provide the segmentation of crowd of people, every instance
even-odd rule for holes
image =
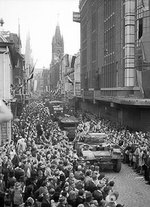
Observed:
[[[84,122],[80,123],[78,127],[78,131],[82,133],[88,133],[89,131],[96,132],[106,133],[107,134],[110,141],[111,142],[115,144],[119,145],[122,151],[123,158],[123,162],[128,164],[130,166],[138,173],[144,177],[147,182],[147,184],[150,184],[150,136],[148,131],[147,133],[140,131],[134,131],[130,130],[126,127],[122,126],[119,124],[112,123],[111,121],[97,118],[97,119],[93,121],[89,118],[90,117],[85,115]]]
[[[24,108],[21,115],[17,120],[13,120],[12,131],[12,140],[6,142],[0,149],[1,156],[0,159],[0,206],[3,207],[85,207],[121,207],[122,205],[117,202],[119,195],[119,193],[115,190],[116,188],[114,180],[109,180],[97,165],[90,165],[90,163],[82,161],[73,148],[73,144],[68,140],[67,133],[59,128],[58,123],[51,120],[48,109],[40,102],[34,102]],[[122,150],[123,158],[123,162],[126,163],[139,173],[144,176],[145,180],[150,184],[150,150],[149,135],[140,131],[133,132],[124,127],[114,124],[107,120],[98,118],[93,120],[88,116],[80,117],[80,122],[76,130],[76,136],[80,136],[83,134],[87,134],[89,131],[106,133],[110,141],[111,142],[119,145]]]
[[[67,135],[65,131],[61,131],[57,123],[51,120],[49,112],[42,102],[34,102],[24,108],[21,115],[18,119],[13,121],[12,132],[12,140],[6,142],[0,149],[1,156],[0,159],[0,206],[3,207],[78,207],[121,207],[122,205],[117,202],[119,194],[114,188],[115,184],[113,180],[109,180],[105,174],[99,170],[99,166],[90,165],[90,163],[81,161],[73,147],[72,143],[68,141]],[[81,133],[90,129],[94,131],[99,125],[101,130],[107,128],[107,124],[103,122],[99,122],[96,124],[91,121],[87,123],[87,121],[83,120],[78,127],[76,134]]]

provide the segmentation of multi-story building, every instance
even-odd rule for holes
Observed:
[[[150,43],[150,5],[149,0],[80,0],[79,6],[80,12],[81,38],[81,89],[82,95],[81,104],[82,108],[86,109],[91,112],[109,119],[113,121],[121,123],[134,129],[150,130],[150,107],[149,90],[150,86],[148,82],[150,70],[149,71]]]
[[[4,100],[8,106],[9,107],[11,107],[14,117],[18,116],[20,115],[23,103],[24,83],[24,57],[21,53],[21,44],[20,37],[16,34],[5,31],[1,31],[0,34],[0,87],[0,99]],[[7,139],[11,140],[11,121],[4,123],[0,125],[0,145],[4,144],[6,140]]]

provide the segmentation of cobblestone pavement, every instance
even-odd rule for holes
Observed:
[[[119,193],[118,203],[124,204],[124,207],[150,207],[150,185],[147,185],[143,177],[143,176],[138,175],[137,173],[132,170],[132,168],[125,164],[122,164],[122,168],[120,172],[121,173],[114,173],[111,171],[105,173],[109,178],[110,179],[114,178],[113,179],[115,182],[115,188]]]

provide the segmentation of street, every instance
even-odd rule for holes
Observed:
[[[150,185],[144,184],[146,183],[143,177],[143,176],[138,175],[137,173],[133,171],[131,167],[130,167],[126,164],[122,164],[122,171],[121,169],[120,173],[113,173],[112,171],[106,172],[106,175],[111,179],[113,178],[115,182],[115,191],[116,189],[119,193],[118,203],[124,204],[125,207],[150,207]]]

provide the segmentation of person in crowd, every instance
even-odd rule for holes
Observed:
[[[8,141],[1,149],[0,172],[2,175],[0,178],[1,184],[0,191],[1,206],[5,206],[18,207],[22,206],[43,207],[91,207],[122,206],[116,202],[120,193],[114,191],[115,182],[108,179],[100,170],[99,165],[91,165],[90,162],[83,163],[73,146],[69,141],[65,132],[60,130],[58,123],[51,120],[50,115],[42,102],[33,102],[24,108],[18,122],[13,121],[12,130],[13,137],[11,141]],[[132,132],[124,127],[119,125],[116,125],[108,120],[95,118],[94,120],[87,117],[85,113],[76,130],[76,138],[77,138],[90,132],[100,132],[108,134],[108,139],[111,143],[119,145],[123,153],[123,161],[127,163],[137,171],[143,175],[148,182],[150,181],[150,160],[149,139],[145,132]],[[1,114],[0,116],[0,123],[1,121]]]

